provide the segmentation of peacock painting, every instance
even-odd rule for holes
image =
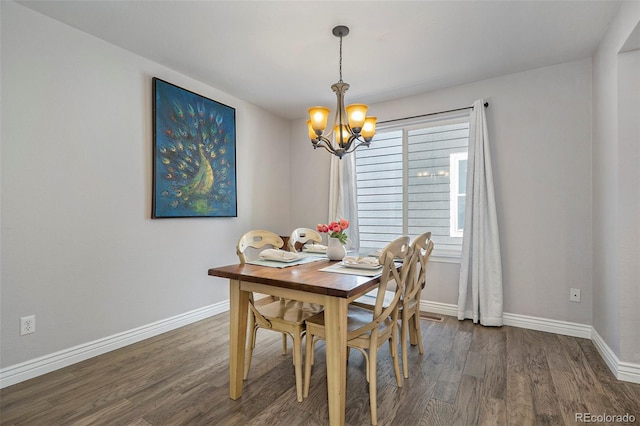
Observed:
[[[235,142],[235,109],[189,91],[157,78],[153,78],[154,120],[154,162],[153,217],[222,217],[237,216]]]

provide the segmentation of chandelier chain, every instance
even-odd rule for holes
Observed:
[[[340,37],[339,52],[339,82],[341,83],[343,82],[342,77],[342,41],[343,37],[341,33]]]

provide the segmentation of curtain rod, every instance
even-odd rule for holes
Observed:
[[[472,106],[465,107],[437,112],[413,116],[401,118],[389,120],[378,122],[378,124],[383,124],[411,119],[425,117],[429,116],[442,114],[466,110],[475,108]],[[485,102],[484,105],[485,108],[489,106],[489,102]]]

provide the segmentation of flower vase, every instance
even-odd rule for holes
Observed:
[[[346,250],[344,246],[338,238],[329,237],[328,240],[327,257],[331,260],[342,260],[346,255]]]

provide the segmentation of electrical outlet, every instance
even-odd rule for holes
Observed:
[[[25,335],[33,333],[36,331],[35,315],[29,315],[31,316],[21,317],[20,320],[20,335]]]
[[[570,301],[580,303],[581,301],[581,293],[580,289],[572,288],[570,290]]]

